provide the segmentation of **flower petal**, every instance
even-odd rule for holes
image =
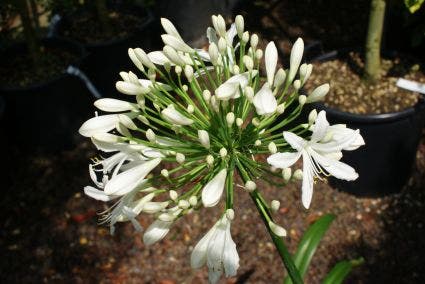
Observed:
[[[165,55],[162,51],[154,51],[147,54],[148,57],[154,64],[163,65],[167,63],[171,64],[169,65],[173,65],[175,64],[170,62],[170,61]]]
[[[231,236],[230,227],[230,222],[228,222],[226,228],[226,237],[224,249],[223,254],[223,264],[225,272],[226,277],[229,277],[234,276],[237,274],[237,270],[239,267],[239,256],[236,247],[236,245],[233,240]]]
[[[287,141],[290,146],[300,152],[303,150],[307,143],[304,139],[295,134],[294,133],[285,131],[286,132],[283,132],[284,139]]]
[[[136,110],[138,109],[137,105],[129,102],[116,99],[108,98],[101,98],[103,99],[99,99],[93,104],[99,109],[108,112],[118,112]]]
[[[227,174],[227,170],[228,169],[224,168],[213,178],[205,185],[202,191],[202,200],[204,207],[212,207],[216,205],[219,201],[223,192],[226,178]]]
[[[311,150],[311,154],[314,159],[322,168],[335,177],[339,179],[350,181],[354,180],[358,178],[358,175],[356,171],[350,166],[342,162],[321,155]]]
[[[272,92],[268,84],[267,83],[263,85],[263,87],[257,93],[254,97],[253,99],[253,103],[256,108],[256,110],[257,114],[262,115],[267,115],[272,114],[276,111],[277,105],[277,101]]]
[[[169,20],[165,18],[161,18],[161,24],[167,34],[171,35],[179,39],[183,40],[180,35],[176,28],[175,27],[170,20]]]
[[[305,152],[301,155],[303,155],[303,170],[302,191],[302,203],[305,208],[308,209],[311,203],[313,193],[314,173],[314,166],[311,161],[308,153]]]
[[[325,136],[327,132],[329,125],[329,123],[326,118],[326,112],[322,110],[323,111],[320,111],[315,121],[315,125],[314,123],[311,139],[312,142],[317,142],[323,139]]]
[[[193,120],[190,119],[186,117],[176,110],[175,109],[173,105],[169,105],[166,109],[162,110],[161,114],[162,114],[165,119],[173,124],[178,125],[189,125],[193,123]]]
[[[88,186],[84,187],[84,193],[89,196],[97,200],[103,201],[106,202],[111,200],[114,199],[114,198],[108,195],[103,191],[97,189],[91,186]]]
[[[97,116],[92,118],[83,123],[79,130],[79,132],[82,136],[89,137],[90,137],[96,134],[109,132],[110,130],[114,129],[119,119],[118,115],[114,114],[109,114],[111,115],[107,115]]]
[[[104,190],[106,194],[111,195],[124,195],[131,191],[139,185],[144,179],[147,174],[161,162],[161,158],[157,158],[146,162],[140,165],[128,170],[121,173],[112,178],[106,185]]]
[[[277,168],[281,168],[282,169],[287,168],[293,165],[301,156],[301,152],[285,152],[283,153],[277,153],[272,155],[267,158],[267,162],[271,165]]]
[[[241,86],[242,90],[248,85],[249,75],[250,77],[250,72],[246,72],[244,73],[235,75],[230,78],[225,82],[218,87],[215,91],[215,95],[217,96],[217,99],[223,100],[227,100],[232,98],[236,98],[240,96],[239,91],[239,86],[240,88]],[[256,70],[252,70],[251,73],[252,78],[256,76],[259,72]]]
[[[143,236],[143,240],[144,244],[148,246],[153,244],[161,240],[166,236],[169,231],[171,226],[174,222],[170,221],[155,220],[147,229]]]
[[[191,256],[191,267],[195,269],[200,268],[206,263],[207,256],[207,252],[208,244],[214,234],[216,229],[216,225],[214,225],[208,232],[197,244],[193,250]]]
[[[275,71],[277,64],[278,56],[277,49],[273,41],[269,42],[265,50],[265,64],[267,76],[267,81],[269,85],[269,86],[273,86],[273,83]]]

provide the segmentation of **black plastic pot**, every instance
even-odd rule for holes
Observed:
[[[409,179],[416,155],[417,147],[421,137],[422,129],[425,124],[425,101],[422,97],[414,107],[399,112],[370,115],[361,115],[349,113],[330,108],[320,103],[313,104],[312,107],[318,110],[326,110],[328,120],[331,124],[342,123],[353,129],[359,129],[365,141],[366,145],[354,151],[344,151],[342,161],[347,163],[356,169],[359,174],[359,178],[353,182],[347,182],[335,179],[330,180],[331,184],[341,190],[360,196],[381,196],[386,194],[399,192]],[[333,52],[322,56],[321,55],[320,60],[327,60],[334,59],[338,56],[338,52]]]
[[[134,66],[128,57],[128,48],[139,47],[150,50],[152,45],[151,42],[152,35],[149,28],[153,21],[154,17],[151,11],[147,9],[137,8],[132,9],[128,8],[116,8],[124,13],[131,13],[145,18],[145,21],[139,26],[134,28],[135,32],[124,37],[116,38],[101,42],[91,43],[78,42],[87,49],[88,55],[81,68],[87,75],[99,91],[105,97],[119,96],[115,88],[115,83],[119,78],[119,71],[125,71],[134,70]],[[52,32],[53,36],[64,37],[67,28],[75,15],[71,15],[62,17],[56,22],[52,28]]]
[[[24,87],[0,85],[0,95],[6,102],[2,131],[7,139],[6,143],[23,146],[24,149],[32,150],[36,148],[41,148],[46,151],[65,149],[73,146],[78,139],[78,128],[88,115],[93,101],[93,97],[79,78],[68,74],[66,69],[45,81]],[[45,39],[42,44],[46,47],[53,47],[68,51],[76,55],[76,59],[72,66],[79,66],[85,55],[84,47],[64,39]],[[17,44],[0,54],[0,57],[19,56],[27,51],[24,44]]]

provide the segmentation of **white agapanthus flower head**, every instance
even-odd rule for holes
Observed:
[[[140,73],[120,72],[121,80],[116,83],[117,90],[124,95],[122,100],[104,98],[95,102],[95,106],[104,113],[86,121],[79,130],[80,134],[90,138],[99,151],[106,152],[106,157],[93,159],[89,172],[94,185],[85,187],[84,192],[94,199],[112,203],[110,208],[104,212],[101,221],[109,224],[113,234],[117,222],[130,221],[138,231],[144,230],[136,219],[140,213],[151,214],[157,219],[144,231],[143,239],[147,246],[163,239],[172,228],[175,221],[184,215],[225,202],[225,210],[217,222],[193,249],[191,260],[192,267],[197,268],[207,264],[210,282],[215,283],[222,275],[235,276],[239,265],[239,257],[230,230],[230,225],[236,215],[233,208],[234,194],[250,194],[270,232],[279,238],[286,236],[286,230],[273,221],[272,214],[279,208],[280,202],[274,199],[271,205],[261,196],[260,178],[266,182],[279,177],[282,185],[302,179],[302,204],[308,209],[312,199],[314,181],[330,175],[345,180],[354,180],[358,176],[354,169],[339,161],[343,150],[354,150],[365,143],[358,131],[350,129],[343,125],[329,125],[324,111],[311,113],[305,124],[294,126],[292,122],[300,115],[305,104],[322,99],[330,89],[328,84],[320,85],[309,95],[300,93],[312,71],[312,66],[302,62],[304,44],[301,38],[296,40],[290,55],[290,66],[280,68],[277,48],[274,42],[268,43],[263,52],[258,36],[245,31],[244,18],[238,14],[236,23],[227,28],[223,16],[212,16],[212,26],[205,31],[210,44],[205,50],[193,48],[186,44],[173,24],[168,19],[160,19],[165,32],[161,37],[165,47],[158,51],[146,52],[140,48],[129,48],[128,55]],[[235,174],[241,177],[245,191],[235,191]],[[261,162],[260,155],[268,155],[267,163]],[[302,167],[296,163],[302,157]],[[259,70],[260,66],[265,66],[265,70]]]

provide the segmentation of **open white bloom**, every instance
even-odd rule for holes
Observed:
[[[201,268],[205,264],[208,266],[209,278],[210,283],[215,283],[219,280],[220,276],[224,273],[226,277],[235,276],[239,267],[239,256],[236,249],[236,245],[232,239],[230,230],[231,222],[225,214],[210,230],[198,243],[193,250],[191,256],[191,266],[195,269]]]
[[[305,208],[309,208],[312,199],[314,178],[319,177],[328,173],[339,179],[348,180],[348,181],[357,179],[358,175],[352,167],[335,159],[335,154],[339,156],[341,150],[351,150],[354,142],[359,140],[359,131],[349,131],[338,140],[334,140],[327,142],[322,142],[329,130],[329,124],[326,119],[325,111],[321,111],[318,116],[315,122],[310,140],[306,140],[291,132],[283,132],[284,138],[296,152],[275,153],[267,158],[268,163],[277,168],[283,169],[292,166],[301,156],[303,160],[302,202]]]

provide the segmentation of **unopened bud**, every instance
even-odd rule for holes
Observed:
[[[215,43],[211,43],[209,46],[208,52],[209,52],[211,62],[213,65],[217,65],[219,56],[218,48],[216,44]]]
[[[172,190],[170,190],[169,193],[170,199],[174,201],[178,198],[178,193],[176,191]]]
[[[189,202],[192,207],[196,206],[197,205],[197,201],[198,201],[196,196],[194,195],[193,195],[189,198]]]
[[[307,97],[304,95],[300,95],[298,99],[300,105],[304,105],[306,103]]]
[[[293,177],[298,180],[302,180],[303,178],[303,173],[301,169],[298,169],[294,172]]]
[[[227,49],[227,45],[226,40],[222,37],[221,37],[218,42],[218,49],[220,54],[224,55]]]
[[[191,114],[194,112],[194,106],[192,105],[188,105],[187,108],[187,112]]]
[[[228,114],[227,112],[226,119],[227,123],[230,127],[234,122],[235,120],[235,116],[233,112],[229,112]]]
[[[179,164],[183,164],[185,161],[185,155],[181,153],[177,153],[176,156],[176,160]]]
[[[291,177],[292,173],[292,169],[288,167],[283,169],[282,170],[282,176],[285,181],[289,181]]]
[[[233,65],[232,71],[234,75],[235,74],[236,75],[240,73],[240,70],[238,65]]]
[[[254,144],[256,145],[254,146],[260,146],[262,144],[261,140],[256,140]]]
[[[275,143],[274,142],[270,142],[268,145],[268,148],[271,154],[273,154],[277,153],[277,147]]]
[[[244,20],[243,16],[239,15],[237,15],[235,19],[235,23],[237,32],[239,38],[242,38],[244,30]]]
[[[239,128],[240,127],[243,125],[243,120],[240,118],[236,118],[236,124]]]
[[[185,65],[184,70],[185,75],[189,82],[192,81],[193,77],[193,67],[189,65]]]
[[[166,178],[170,177],[169,176],[169,173],[167,169],[162,169],[161,171],[161,175],[165,177]]]
[[[198,135],[199,141],[203,147],[204,146],[207,149],[211,148],[210,147],[210,141],[208,132],[204,130],[198,130]]]
[[[207,155],[206,160],[206,161],[208,165],[212,165],[214,162],[214,157],[211,155]]]
[[[186,93],[188,91],[188,87],[185,83],[183,86],[182,84],[182,88]]]
[[[260,125],[260,120],[256,117],[252,119],[252,124],[257,127]]]
[[[313,109],[309,114],[308,118],[309,124],[313,124],[314,123],[316,119],[318,114],[317,113],[316,109]]]
[[[248,180],[245,184],[245,190],[247,190],[249,192],[253,192],[257,187],[256,183],[250,180]]]
[[[293,84],[293,85],[296,90],[299,90],[301,88],[301,84],[300,79],[299,81],[298,79],[294,81]]]
[[[279,104],[276,109],[276,111],[278,114],[282,114],[285,110],[285,104],[283,103],[281,104]]]
[[[178,206],[182,209],[186,209],[190,207],[190,203],[186,200],[181,200],[178,202]]]
[[[261,49],[257,49],[255,52],[255,57],[257,60],[261,60],[261,59],[263,56],[263,51]]]
[[[151,142],[155,142],[156,140],[156,136],[152,129],[148,129],[146,132],[146,138]]]
[[[219,152],[221,157],[223,158],[226,157],[228,152],[227,151],[225,148],[221,148]]]
[[[281,68],[279,68],[275,75],[274,82],[274,87],[280,87],[284,82],[285,81],[286,75],[285,71]]]
[[[254,95],[254,91],[252,87],[248,86],[246,87],[245,88],[244,93],[246,97],[249,102],[252,102]]]
[[[282,227],[271,221],[270,220],[268,224],[270,229],[270,230],[276,235],[280,237],[285,237],[287,234],[286,230]]]
[[[278,211],[280,206],[280,202],[277,200],[272,200],[271,205],[271,210],[275,212],[277,212]]]
[[[226,211],[226,215],[227,219],[231,221],[234,220],[235,214],[233,209],[227,209]]]
[[[176,66],[175,67],[175,73],[178,75],[180,75],[182,71],[182,67],[178,65]]]
[[[244,56],[243,57],[243,62],[247,69],[250,71],[253,69],[254,65],[252,58],[246,55]]]
[[[208,90],[204,90],[202,94],[204,99],[204,100],[208,102],[211,98],[211,92]]]
[[[257,47],[259,39],[257,34],[252,34],[250,44],[253,49],[255,49]]]
[[[247,31],[245,31],[242,36],[242,42],[246,44],[249,40],[249,32]]]

